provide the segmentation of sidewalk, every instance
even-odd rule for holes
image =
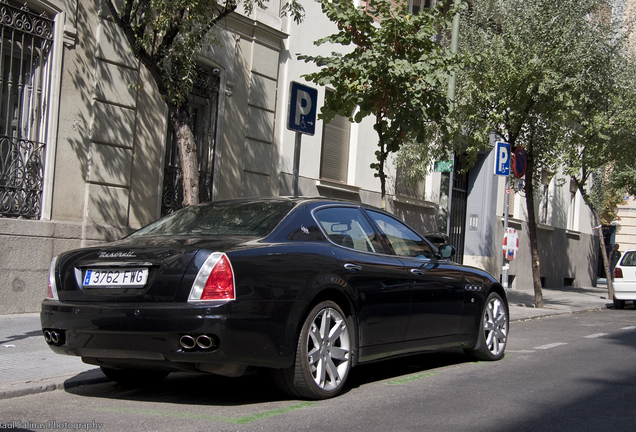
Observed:
[[[84,364],[79,357],[60,355],[53,353],[46,344],[41,332],[38,312],[28,314],[0,315],[0,399],[15,397],[58,389],[66,389],[82,385],[108,381],[99,369],[92,365]],[[611,306],[612,302],[607,299],[607,292],[604,287],[594,288],[581,288],[567,287],[560,289],[543,289],[544,308],[538,309],[533,307],[535,293],[523,291],[509,290],[508,295],[510,307],[510,320],[513,322],[553,315],[566,314],[596,309],[601,309]]]

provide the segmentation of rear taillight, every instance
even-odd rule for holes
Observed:
[[[614,271],[614,278],[623,278],[622,268],[615,268]]]
[[[235,293],[233,269],[227,256],[223,253],[215,252],[208,257],[202,266],[198,273],[190,293],[188,302],[222,300],[235,300]]]
[[[52,259],[50,266],[49,275],[49,280],[47,292],[46,297],[48,299],[59,300],[55,279],[55,274],[57,263],[57,256]]]

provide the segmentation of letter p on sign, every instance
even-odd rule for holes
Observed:
[[[495,160],[495,175],[505,176],[509,176],[510,172],[510,144],[503,142],[497,142],[495,148],[496,155]]]
[[[294,124],[300,125],[303,118],[302,116],[306,115],[310,113],[312,108],[312,101],[309,94],[305,91],[299,89],[298,91],[297,89],[296,106]]]

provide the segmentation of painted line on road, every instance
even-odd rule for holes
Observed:
[[[424,372],[426,373],[422,373],[392,380],[387,382],[388,385],[400,385],[409,382],[433,376],[438,375],[438,372]]]
[[[569,344],[567,343],[550,343],[552,344],[548,344],[540,346],[535,347],[534,349],[539,349],[544,350],[553,348]]]
[[[136,414],[149,415],[181,419],[198,420],[204,420],[229,423],[232,424],[245,424],[264,419],[288,413],[297,410],[315,406],[315,402],[306,402],[287,407],[265,411],[247,416],[233,417],[199,414],[190,412],[161,410],[155,409],[138,409],[111,407],[98,407],[94,409],[103,412]]]
[[[595,333],[597,334],[588,335],[583,337],[586,338],[590,339],[603,337],[608,335],[608,333]]]

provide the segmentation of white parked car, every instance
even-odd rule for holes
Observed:
[[[636,250],[627,250],[622,256],[619,262],[614,269],[614,279],[613,283],[614,291],[614,305],[616,309],[624,309],[626,301],[633,301],[636,308]]]

